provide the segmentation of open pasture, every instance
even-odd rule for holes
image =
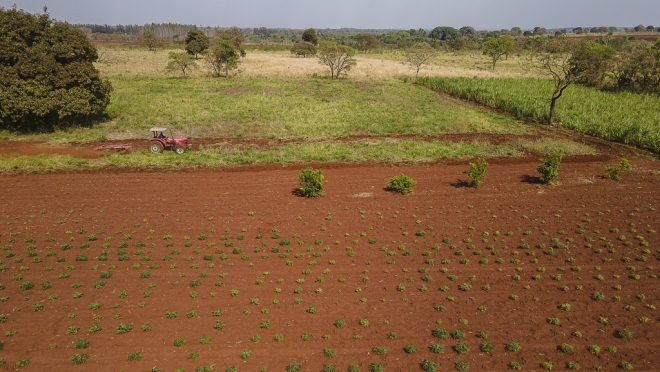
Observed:
[[[326,169],[326,197],[312,200],[291,195],[297,180],[297,169],[160,173],[155,172],[5,176],[0,194],[0,310],[0,357],[8,367],[27,366],[24,370],[201,370],[211,366],[220,371],[370,371],[542,369],[615,369],[654,370],[658,362],[658,269],[659,189],[655,162],[638,160],[620,183],[600,178],[606,162],[565,163],[557,187],[535,185],[533,162],[514,162],[490,165],[487,181],[478,190],[462,187],[461,166],[367,167]],[[418,180],[414,193],[403,197],[383,191],[387,178],[403,172]]]

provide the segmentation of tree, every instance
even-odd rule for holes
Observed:
[[[542,36],[547,34],[547,32],[546,28],[537,26],[537,27],[534,28],[533,34],[536,35]]]
[[[655,27],[653,25],[649,25],[646,27],[646,31],[653,32],[655,31]]]
[[[473,27],[469,26],[462,26],[459,31],[461,36],[468,36],[473,37],[477,35],[477,33],[475,29]]]
[[[246,39],[245,35],[242,29],[236,27],[232,27],[229,29],[224,31],[216,36],[220,40],[229,40],[233,42],[236,46],[240,48]]]
[[[302,35],[302,40],[308,42],[312,43],[314,45],[318,45],[318,39],[316,31],[314,28],[305,29]]]
[[[186,77],[188,72],[192,69],[198,68],[198,66],[193,58],[190,54],[186,53],[182,53],[170,52],[169,57],[170,61],[166,67],[166,71],[171,72],[181,72],[183,75],[183,77]]]
[[[370,50],[376,49],[380,46],[380,42],[374,35],[370,34],[359,34],[354,38],[356,39],[355,48],[359,51],[365,53]]]
[[[229,40],[221,39],[218,43],[207,52],[206,57],[207,62],[216,74],[219,77],[223,71],[226,78],[229,78],[229,71],[238,68],[239,60],[241,57],[245,57],[246,54],[244,50],[233,42]]]
[[[48,14],[31,14],[14,8],[6,10],[0,7],[0,129],[31,132],[40,131],[48,131],[74,124],[88,123],[105,109],[110,102],[111,84],[106,80],[102,80],[99,71],[92,65],[98,58],[97,51],[82,30],[64,23],[51,20]]]
[[[637,32],[641,32],[645,31],[645,26],[641,24],[637,25],[639,26],[634,27],[634,31]]]
[[[193,55],[198,60],[198,55],[202,53],[209,48],[210,43],[208,37],[201,30],[197,29],[193,29],[188,32],[185,41],[186,46],[185,49],[188,54]]]
[[[431,39],[445,41],[457,38],[459,34],[458,30],[452,27],[446,26],[440,26],[433,29],[429,35]]]
[[[610,46],[594,42],[587,42],[576,49],[574,56],[575,60],[580,62],[584,67],[586,69],[576,81],[578,83],[590,86],[601,87],[609,69],[611,61],[616,52],[614,48]]]
[[[553,79],[554,87],[550,101],[550,106],[549,125],[554,125],[556,101],[562,96],[566,88],[580,79],[587,70],[586,62],[576,57],[580,49],[585,47],[586,42],[573,40],[565,37],[551,38],[547,40],[538,47],[533,56],[533,66],[542,73],[548,75]]]
[[[152,31],[146,31],[141,35],[141,39],[143,43],[145,43],[150,51],[155,49],[161,45],[162,43],[160,38]]]
[[[413,67],[416,71],[416,78],[420,70],[428,66],[432,62],[433,58],[437,55],[437,51],[431,47],[428,43],[416,43],[412,46],[404,51],[407,63]]]
[[[468,41],[467,37],[459,37],[449,42],[449,46],[452,51],[454,52],[458,52],[466,48],[468,43]]]
[[[522,35],[522,31],[520,27],[513,27],[512,29],[511,27],[510,34],[512,36],[518,36]]]
[[[289,52],[297,56],[301,56],[305,58],[309,56],[315,56],[317,53],[317,47],[309,42],[301,42],[293,45]]]
[[[483,54],[491,57],[493,66],[493,70],[495,70],[496,62],[504,56],[509,54],[513,52],[515,44],[514,39],[510,36],[503,36],[499,38],[494,38],[490,37],[485,40],[483,44]]]
[[[319,63],[327,66],[331,72],[331,78],[339,77],[342,72],[346,73],[357,64],[356,60],[353,58],[355,54],[355,50],[350,47],[327,42],[322,42],[319,47],[318,52]]]

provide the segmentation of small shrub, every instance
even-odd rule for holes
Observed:
[[[138,361],[142,359],[142,353],[140,352],[130,352],[127,357],[129,361]]]
[[[429,347],[430,351],[434,353],[443,353],[444,351],[444,346],[445,345],[441,344],[432,343]]]
[[[483,179],[486,177],[488,164],[483,158],[478,158],[476,163],[469,163],[470,169],[462,172],[472,179],[470,186],[475,188],[479,187],[482,183]]]
[[[509,363],[509,367],[514,370],[521,370],[523,366],[520,362],[513,361]]]
[[[385,369],[384,365],[382,363],[378,362],[370,364],[369,369],[370,372],[383,372]]]
[[[522,348],[520,344],[516,342],[509,342],[505,347],[506,350],[512,352],[519,352]]]
[[[616,337],[624,339],[628,339],[632,338],[633,334],[634,333],[630,330],[626,328],[619,330],[615,333]]]
[[[455,369],[459,371],[468,371],[469,369],[469,363],[465,362],[455,362]]]
[[[426,372],[436,372],[439,366],[439,364],[428,359],[424,359],[420,364],[421,369]]]
[[[410,344],[404,347],[404,352],[408,354],[413,354],[417,352],[417,348],[412,344]]]
[[[388,181],[386,189],[390,191],[397,192],[403,194],[407,194],[413,192],[413,186],[418,182],[405,174],[401,174],[391,178]]]
[[[469,351],[469,346],[465,343],[460,343],[453,346],[452,349],[460,355],[465,354]]]
[[[293,363],[286,366],[286,372],[299,372],[302,370],[302,366],[300,364],[296,363]]]
[[[387,353],[387,349],[386,348],[378,347],[374,347],[372,350],[374,354],[379,355],[385,355]]]
[[[562,149],[556,149],[549,152],[545,158],[540,159],[541,163],[537,168],[537,170],[541,175],[540,179],[544,183],[549,185],[553,185],[559,175],[559,170],[564,153]]]
[[[299,183],[300,185],[299,190],[301,195],[307,197],[318,197],[323,195],[323,187],[327,182],[322,174],[321,170],[316,170],[310,167],[302,169],[299,175]]]
[[[480,345],[480,350],[485,353],[492,353],[494,350],[494,345],[493,345],[489,343],[484,343]]]
[[[73,365],[74,364],[78,365],[82,364],[88,359],[88,355],[86,354],[75,354],[75,355],[71,357],[71,361]]]

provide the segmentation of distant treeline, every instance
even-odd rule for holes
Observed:
[[[350,45],[354,43],[358,34],[371,34],[377,37],[382,47],[387,49],[400,48],[405,48],[417,42],[428,42],[434,47],[442,46],[446,48],[455,50],[480,48],[480,41],[488,37],[512,36],[517,37],[527,37],[563,34],[574,34],[579,35],[590,34],[605,37],[616,32],[634,33],[645,32],[660,32],[659,27],[639,25],[633,28],[601,27],[576,27],[564,29],[547,29],[540,26],[526,31],[517,26],[510,29],[494,30],[483,30],[477,31],[474,27],[466,26],[457,29],[447,26],[440,26],[431,30],[419,29],[402,30],[390,29],[360,29],[352,28],[330,29],[316,29],[319,40],[335,42],[339,44]],[[153,23],[144,25],[114,25],[80,24],[74,25],[87,33],[92,40],[138,41],[145,31],[152,31],[164,41],[174,43],[182,43],[190,29],[200,29],[210,39],[229,27],[208,27],[171,23]],[[277,28],[243,28],[247,43],[271,43],[292,44],[302,41],[303,29]]]

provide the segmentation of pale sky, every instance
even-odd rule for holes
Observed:
[[[451,26],[458,28],[468,25],[478,29],[509,29],[515,25],[527,30],[536,26],[550,28],[564,28],[578,26],[634,26],[638,24],[660,26],[660,1],[655,0],[433,0],[244,0],[60,0],[0,0],[0,7],[9,8],[15,3],[18,8],[33,13],[42,12],[44,4],[53,18],[71,23],[121,24],[170,23],[194,24],[200,26],[294,28],[352,28],[403,29],[418,28],[431,29],[437,26]]]

